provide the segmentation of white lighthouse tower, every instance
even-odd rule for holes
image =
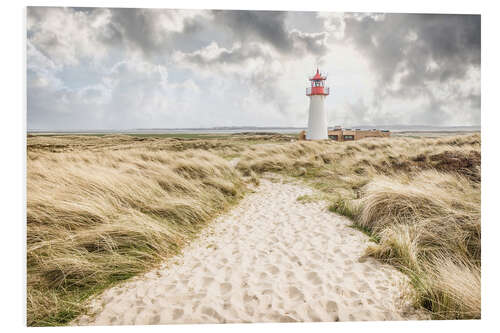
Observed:
[[[328,94],[329,96],[329,87],[325,87],[326,76],[320,73],[318,68],[315,76],[308,78],[311,82],[311,87],[306,88],[306,95],[310,97],[308,128],[306,134],[306,140],[319,140],[328,139],[328,129],[326,112],[324,106],[324,102]]]

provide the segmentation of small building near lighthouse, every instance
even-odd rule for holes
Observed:
[[[304,137],[308,140],[323,140],[328,139],[328,127],[327,116],[324,104],[326,98],[329,94],[329,87],[325,87],[326,75],[321,74],[318,68],[315,75],[309,78],[311,86],[306,88],[306,95],[309,96],[310,102],[309,107],[308,128]]]

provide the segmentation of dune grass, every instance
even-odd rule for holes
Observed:
[[[417,292],[415,302],[430,311],[437,319],[459,319],[480,318],[481,312],[480,268],[481,262],[480,188],[477,184],[458,174],[449,174],[433,171],[424,171],[412,177],[377,177],[366,186],[362,197],[359,201],[355,216],[356,223],[380,237],[379,243],[369,248],[368,252],[373,256],[390,262],[409,275]]]
[[[194,237],[214,216],[223,211],[239,199],[244,191],[244,186],[239,176],[226,160],[214,154],[201,150],[188,150],[181,152],[155,151],[141,149],[113,150],[100,152],[78,151],[59,153],[29,151],[27,165],[27,266],[28,274],[27,305],[28,326],[61,325],[67,323],[82,311],[82,304],[86,298],[115,283],[150,269],[156,263],[175,254]]]
[[[299,201],[327,200],[331,202],[330,210],[352,218],[354,227],[370,235],[374,243],[368,250],[369,254],[394,265],[409,276],[416,292],[410,295],[419,306],[430,311],[437,319],[480,318],[480,191],[481,171],[480,136],[476,134],[434,138],[379,138],[350,142],[290,142],[290,137],[244,135],[223,139],[133,137],[124,135],[29,137],[27,169],[27,212],[28,326],[65,325],[83,311],[82,305],[87,298],[118,282],[148,270],[158,262],[175,254],[193,239],[212,218],[232,205],[245,193],[244,179],[257,185],[262,172],[277,172],[300,179],[320,191],[319,195],[302,197]],[[235,169],[228,160],[235,158]]]
[[[351,218],[354,227],[368,234],[375,243],[368,249],[367,254],[391,263],[409,276],[415,292],[410,295],[417,306],[427,310],[437,319],[458,319],[481,318],[480,272],[481,260],[480,190],[481,172],[480,135],[475,134],[436,138],[383,138],[341,143],[329,141],[263,145],[259,147],[251,147],[243,154],[237,166],[242,172],[280,172],[302,179],[323,193],[318,199],[331,201],[330,210]],[[315,199],[307,196],[298,200],[305,201]]]
[[[149,151],[180,151],[198,149],[216,152],[220,155],[226,156],[237,155],[249,145],[259,144],[273,142],[284,142],[296,139],[295,135],[275,134],[270,134],[266,135],[254,133],[241,133],[216,135],[183,133],[181,134],[153,134],[149,135],[125,134],[69,134],[71,135],[64,134],[38,135],[28,134],[27,139],[27,150],[33,152],[58,152],[101,151],[118,150],[123,151],[133,149],[145,149]]]

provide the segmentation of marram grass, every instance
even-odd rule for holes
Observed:
[[[258,185],[260,173],[277,172],[301,179],[322,193],[314,197],[304,197],[299,200],[331,200],[331,210],[352,218],[354,227],[370,235],[374,243],[368,250],[369,254],[394,265],[409,276],[415,290],[407,296],[438,319],[481,318],[480,283],[480,189],[481,171],[480,136],[476,134],[436,138],[379,138],[350,142],[288,142],[289,138],[232,138],[181,140],[169,138],[137,138],[125,136],[83,137],[72,136],[28,138],[27,181],[27,257],[28,283],[27,298],[29,326],[64,325],[81,313],[85,300],[117,282],[149,270],[152,266],[177,253],[196,236],[206,224],[241,198],[245,191],[243,178]],[[232,167],[229,158],[237,158],[236,168]]]
[[[34,326],[65,324],[81,312],[81,304],[86,298],[115,283],[150,269],[152,265],[175,254],[185,245],[217,214],[228,208],[242,196],[243,186],[238,175],[227,161],[214,154],[201,150],[188,150],[183,152],[151,151],[141,148],[124,151],[46,153],[42,152],[29,152],[27,167],[27,267],[28,276],[27,325]]]

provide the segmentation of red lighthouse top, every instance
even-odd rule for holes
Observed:
[[[324,87],[324,83],[327,77],[319,72],[318,68],[317,71],[315,75],[309,78],[311,82],[311,87],[306,88],[306,94],[307,96],[316,95],[322,95],[326,96],[329,95],[329,87]]]

